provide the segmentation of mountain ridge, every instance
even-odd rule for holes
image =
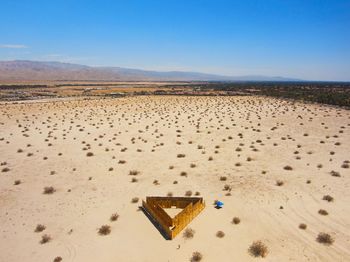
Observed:
[[[293,81],[302,81],[304,80],[277,76],[273,77],[256,75],[238,76],[229,76],[197,72],[177,71],[157,71],[117,67],[96,67],[84,65],[51,61],[13,60],[11,61],[0,61],[0,80],[7,81],[57,80],[70,80],[75,81],[79,80],[86,81],[134,81],[278,81],[282,82]]]

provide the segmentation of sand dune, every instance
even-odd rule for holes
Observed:
[[[248,250],[252,243],[259,240],[269,249],[264,261],[350,261],[350,168],[350,112],[339,108],[259,97],[154,97],[150,96],[113,99],[54,101],[0,104],[0,228],[0,261],[55,261],[89,261],[190,261],[193,252],[200,252],[204,261],[258,261]],[[206,200],[206,207],[188,226],[195,231],[193,237],[188,240],[181,235],[168,242],[138,208],[147,195],[173,196],[200,195]],[[321,232],[329,234],[334,241],[329,246],[316,240]],[[222,209],[215,209],[213,203],[217,198],[225,203]],[[111,231],[99,234],[102,225]],[[231,223],[234,216],[240,219],[239,224]],[[298,227],[305,223],[304,230]]]

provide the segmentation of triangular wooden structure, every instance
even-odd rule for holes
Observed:
[[[202,198],[198,197],[157,197],[146,197],[146,201],[143,201],[142,204],[144,211],[148,213],[155,223],[163,230],[167,237],[167,238],[172,239],[184,229],[205,207],[205,203]],[[172,208],[174,207],[184,209],[173,218],[163,209],[168,208]]]

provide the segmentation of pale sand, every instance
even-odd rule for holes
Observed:
[[[188,261],[194,251],[201,252],[204,261],[252,261],[261,260],[250,255],[247,250],[253,241],[262,240],[270,250],[264,261],[350,261],[350,169],[341,167],[344,161],[350,160],[350,111],[324,106],[289,102],[275,99],[254,97],[134,97],[117,99],[67,101],[0,105],[0,162],[7,162],[8,172],[0,172],[0,261],[51,261],[59,255],[66,261]],[[175,196],[183,196],[187,190],[198,191],[205,199],[207,206],[188,226],[196,231],[193,239],[185,240],[181,234],[171,241],[165,239],[138,207],[146,196],[165,196],[170,191]],[[330,233],[336,242],[327,247],[315,241],[319,232]],[[104,224],[111,225],[111,234],[101,237],[97,231]],[[130,170],[139,170],[138,182],[131,183]],[[224,202],[224,208],[217,210],[212,205],[216,198]],[[51,195],[43,194],[44,186],[52,186],[57,190]],[[46,244],[38,243],[45,232],[53,238]],[[47,227],[42,233],[34,233],[35,226],[40,223]],[[231,196],[225,196],[224,184],[232,186]],[[321,200],[327,193],[335,198],[333,202]],[[117,211],[119,220],[112,222],[108,219]],[[319,209],[327,209],[329,216],[318,215]],[[242,222],[237,225],[230,223],[236,215]],[[215,236],[219,229],[226,234],[222,239]],[[339,172],[341,176],[336,178],[329,173],[333,170]],[[138,204],[131,204],[132,197],[140,197]],[[300,223],[308,224],[306,230],[298,229]],[[284,185],[276,187],[276,180],[282,180]],[[228,181],[220,181],[219,176],[226,176]],[[14,180],[21,180],[21,184],[14,186]],[[294,170],[283,170],[289,164]],[[95,156],[87,157],[87,152],[93,152]],[[180,153],[185,154],[185,158],[177,158]],[[118,164],[118,160],[125,160],[126,164]],[[187,172],[187,176],[179,176],[182,171]],[[160,185],[154,185],[153,180],[158,180]],[[83,150],[90,143],[91,149]],[[193,169],[191,163],[197,164]]]

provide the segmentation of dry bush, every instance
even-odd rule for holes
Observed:
[[[7,167],[6,167],[2,169],[2,172],[7,172],[11,170]]]
[[[334,198],[332,196],[328,195],[324,195],[322,199],[328,201],[329,202],[333,202],[334,200]]]
[[[180,176],[184,176],[187,177],[187,172],[182,171],[180,174]]]
[[[189,190],[185,192],[185,196],[189,196],[188,197],[192,196],[192,192],[193,191]]]
[[[307,227],[307,225],[303,223],[301,223],[300,225],[299,223],[299,228],[303,230],[305,230]]]
[[[290,171],[294,169],[290,166],[288,165],[284,167],[284,170],[287,170]]]
[[[266,245],[260,241],[254,241],[251,246],[250,246],[248,250],[251,255],[255,257],[266,257],[268,253],[268,249]]]
[[[115,213],[111,215],[110,220],[111,221],[117,221],[119,217],[120,216],[116,213]]]
[[[138,181],[138,179],[134,177],[131,179],[132,184],[133,183],[134,183]]]
[[[285,184],[284,183],[282,180],[277,180],[276,183],[277,186],[281,186]]]
[[[136,170],[131,170],[130,172],[129,170],[129,175],[134,176],[138,175],[140,172]]]
[[[53,261],[54,262],[61,262],[62,261],[62,257],[58,256],[59,257],[55,257]]]
[[[340,177],[341,176],[339,172],[333,170],[329,173],[333,176],[336,177]]]
[[[333,244],[334,240],[331,235],[327,233],[322,232],[318,234],[317,239],[316,237],[317,242],[327,245],[329,245]]]
[[[168,197],[172,197],[173,195],[173,193],[172,192],[168,192],[167,195]]]
[[[343,168],[349,168],[349,164],[348,163],[344,163],[340,166]]]
[[[98,234],[102,235],[106,235],[110,234],[111,230],[111,227],[108,225],[105,225],[101,226],[98,230]]]
[[[51,187],[44,187],[43,195],[44,194],[52,194],[56,191],[54,187],[50,186]]]
[[[169,167],[170,170],[174,169],[174,166],[172,165],[170,166]]]
[[[41,224],[38,224],[35,229],[34,232],[41,232],[45,230],[46,228],[46,226]]]
[[[92,152],[89,152],[85,155],[88,157],[90,157],[94,155]]]
[[[189,228],[187,228],[183,233],[183,237],[186,239],[192,239],[194,237],[195,231],[193,229]]]
[[[195,193],[195,196],[199,196],[200,194],[199,190],[198,192],[197,190]]]
[[[220,176],[220,181],[226,181],[227,179],[227,177],[225,176]]]
[[[15,180],[14,183],[14,185],[18,185],[21,184],[21,180]]]
[[[179,154],[178,153],[177,158],[184,158],[185,156],[185,154]]]
[[[125,164],[127,162],[124,160],[120,160],[119,159],[118,164]]]
[[[42,237],[41,241],[39,242],[42,244],[44,244],[50,241],[52,240],[50,239],[52,239],[50,235],[44,234]]]
[[[196,164],[192,163],[191,163],[190,167],[193,168],[197,167],[196,166]]]
[[[216,233],[216,237],[221,238],[222,238],[226,235],[225,234],[223,231],[219,231]]]
[[[232,219],[232,223],[235,224],[239,224],[240,222],[241,221],[239,217],[235,217]]]
[[[231,185],[225,184],[223,190],[224,191],[231,191],[232,189],[232,187],[230,186]]]
[[[190,260],[192,262],[197,262],[201,261],[203,257],[201,253],[196,251],[195,253],[194,251]]]
[[[328,215],[328,212],[326,210],[322,209],[321,209],[317,212],[321,215],[325,215],[323,216]]]
[[[133,199],[132,197],[131,203],[136,203],[140,200],[139,199],[138,197],[134,197]]]
[[[213,157],[211,155],[208,159],[208,161],[212,161],[213,159]]]

